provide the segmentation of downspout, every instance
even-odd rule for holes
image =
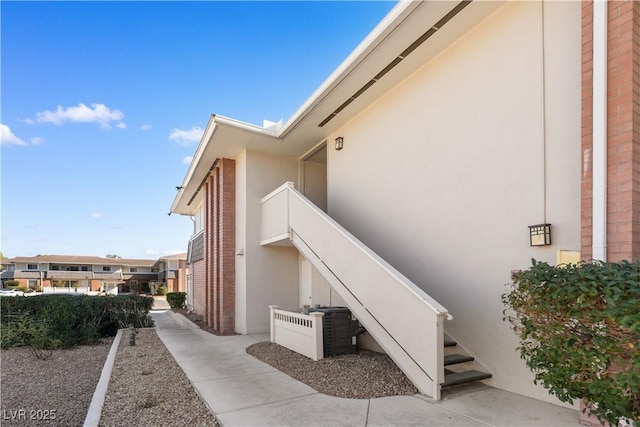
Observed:
[[[592,183],[592,256],[594,260],[606,261],[607,251],[607,196],[606,192],[607,182],[607,0],[593,0],[593,113],[592,117],[593,123],[592,148],[593,152]]]

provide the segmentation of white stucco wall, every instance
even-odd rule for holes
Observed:
[[[445,330],[492,373],[494,386],[557,403],[543,388],[532,385],[533,378],[516,351],[517,338],[502,319],[501,295],[513,269],[527,269],[532,258],[554,263],[556,250],[580,248],[580,122],[581,2],[569,2],[544,2],[545,32],[546,155],[543,159],[541,4],[537,2],[509,2],[328,138],[344,137],[344,150],[328,152],[328,198],[329,214],[448,309],[455,319],[445,323]],[[553,224],[552,247],[530,248],[527,226],[544,222],[546,205],[546,221]]]
[[[261,198],[287,181],[297,182],[298,162],[295,158],[285,158],[259,152],[245,150],[236,160],[236,253],[243,251],[245,255],[236,255],[236,331],[243,334],[269,332],[269,305],[279,305],[284,308],[296,308],[298,304],[298,251],[292,247],[260,246],[261,208]]]

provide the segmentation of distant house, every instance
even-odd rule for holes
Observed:
[[[189,243],[194,310],[221,333],[256,333],[270,330],[269,304],[296,310],[307,304],[347,305],[375,340],[424,393],[438,398],[445,379],[443,343],[446,332],[492,376],[492,386],[557,403],[534,379],[517,352],[518,339],[502,319],[501,296],[514,271],[528,268],[531,258],[554,263],[560,250],[580,252],[582,259],[620,260],[640,257],[640,142],[634,138],[640,118],[636,92],[640,81],[635,68],[640,49],[635,33],[640,29],[640,17],[633,2],[555,2],[417,1],[399,3],[284,125],[268,123],[261,127],[217,115],[212,115],[170,211],[195,217],[196,230]]]
[[[167,288],[169,292],[186,292],[187,288],[187,279],[189,272],[187,264],[187,253],[165,256],[159,258],[152,267],[158,269],[158,281],[164,284]]]
[[[73,288],[85,291],[108,291],[118,288],[120,292],[128,292],[135,289],[141,290],[149,288],[149,283],[158,280],[158,269],[154,265],[156,260],[108,258],[85,256],[51,255],[40,255],[32,257],[22,257],[8,258],[6,267],[1,276],[2,280],[14,280],[19,282],[21,286],[31,289]]]

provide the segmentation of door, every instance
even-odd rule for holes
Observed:
[[[321,147],[302,160],[301,165],[302,184],[303,194],[324,212],[327,212],[327,147],[325,142]]]
[[[305,305],[311,305],[312,301],[312,292],[313,268],[308,260],[304,259],[300,257],[299,266],[300,270],[299,279],[299,295],[300,309]]]

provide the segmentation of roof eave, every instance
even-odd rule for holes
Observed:
[[[278,141],[276,131],[219,115],[212,115],[209,121],[183,181],[171,207],[170,212],[185,215],[193,215],[198,207],[197,199],[202,182],[207,179],[209,173],[216,160],[226,157],[234,158],[240,152],[248,146],[248,140],[269,141]],[[229,133],[234,137],[229,138]]]

